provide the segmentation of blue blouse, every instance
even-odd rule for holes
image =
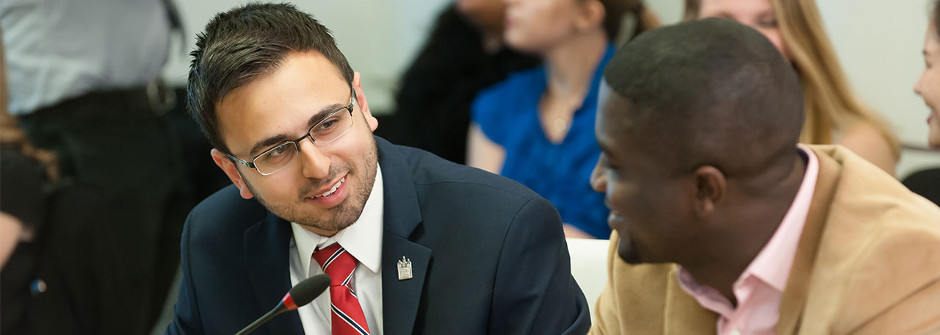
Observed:
[[[604,204],[604,194],[594,191],[590,185],[590,176],[600,154],[594,131],[599,85],[602,79],[603,70],[615,51],[614,45],[609,45],[601,62],[595,70],[589,91],[579,110],[575,111],[570,129],[561,143],[552,143],[546,136],[539,121],[538,110],[539,101],[546,88],[546,68],[543,66],[510,74],[507,79],[480,92],[472,104],[472,118],[488,138],[505,149],[505,161],[500,173],[525,185],[553,203],[560,213],[562,220],[597,238],[609,238],[610,229],[607,223],[608,210]]]

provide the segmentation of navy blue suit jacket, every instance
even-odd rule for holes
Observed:
[[[420,150],[394,145],[376,136],[384,183],[384,230],[382,252],[382,278],[384,334],[585,334],[591,323],[585,298],[570,273],[569,257],[558,213],[549,202],[523,186],[505,178],[449,162]],[[235,188],[231,186],[209,197],[191,212],[185,226],[181,244],[182,281],[173,321],[167,330],[167,334],[233,334],[276,305],[291,286],[289,275],[289,247],[292,234],[288,223],[269,212],[255,201],[240,198]],[[298,312],[293,311],[277,317],[257,330],[255,334],[303,334]],[[404,256],[412,261],[414,279],[398,281],[396,262]]]

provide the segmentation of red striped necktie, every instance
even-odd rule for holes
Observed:
[[[313,257],[321,266],[326,274],[331,278],[330,290],[331,308],[331,326],[333,335],[369,335],[369,328],[355,292],[351,289],[350,284],[358,261],[336,242],[326,248],[315,251]]]

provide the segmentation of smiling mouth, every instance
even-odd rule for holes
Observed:
[[[311,198],[315,198],[313,199],[329,196],[336,192],[336,191],[345,181],[346,177],[344,177],[340,180],[328,191],[318,195],[315,195]]]

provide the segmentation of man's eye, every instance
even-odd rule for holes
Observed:
[[[340,121],[340,117],[333,116],[328,119],[324,120],[317,125],[315,127],[312,131],[313,136],[316,138],[329,137],[336,131]]]
[[[327,131],[331,129],[335,126],[338,121],[334,119],[328,119],[330,120],[326,120],[319,125],[317,131]]]
[[[285,143],[283,144],[278,146],[269,151],[268,156],[271,158],[277,158],[284,155],[290,152],[288,151],[292,148],[290,143]]]

